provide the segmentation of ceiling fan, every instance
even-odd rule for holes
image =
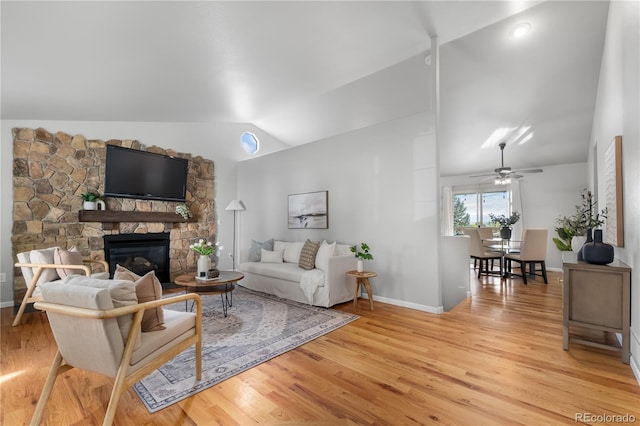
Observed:
[[[512,178],[517,179],[524,177],[520,173],[539,173],[543,172],[543,169],[512,170],[511,167],[504,167],[504,149],[506,146],[506,142],[501,142],[499,145],[501,152],[501,167],[494,169],[494,173],[468,176],[471,178],[484,177],[483,181],[484,180],[489,180],[494,179],[495,184],[506,184],[510,183]]]

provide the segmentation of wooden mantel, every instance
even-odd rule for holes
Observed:
[[[184,218],[178,214],[170,212],[154,212],[132,211],[100,210],[81,210],[78,212],[79,222],[102,222],[105,228],[112,228],[114,223],[129,222],[142,222],[169,223],[186,222]]]

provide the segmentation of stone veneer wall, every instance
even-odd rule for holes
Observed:
[[[196,255],[188,246],[200,238],[215,242],[216,220],[214,194],[214,165],[213,161],[153,146],[148,148],[135,140],[88,140],[80,135],[71,135],[61,132],[53,134],[43,129],[13,128],[13,213],[12,246],[13,257],[17,262],[16,253],[55,246],[66,248],[76,246],[83,255],[96,259],[105,259],[103,237],[107,234],[152,233],[170,232],[170,270],[172,279],[177,275],[195,269]],[[78,211],[82,209],[82,200],[80,194],[90,191],[104,194],[105,161],[107,144],[174,156],[188,159],[187,204],[194,216],[187,222],[167,223],[142,222],[138,223],[118,223],[110,230],[103,229],[102,222],[78,222]],[[104,199],[107,210],[155,212],[175,212],[176,202],[108,197]],[[20,271],[17,267],[14,272],[14,299],[19,305],[27,288]]]

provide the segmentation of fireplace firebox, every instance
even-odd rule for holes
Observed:
[[[141,276],[151,271],[155,271],[157,277],[162,284],[170,283],[170,260],[169,256],[170,238],[170,233],[151,233],[147,234],[131,234],[109,235],[104,236],[104,243],[105,259],[109,265],[110,277],[113,277],[117,263],[122,266]]]

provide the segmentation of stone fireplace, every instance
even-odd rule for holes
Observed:
[[[109,264],[109,268],[110,276],[113,277],[116,266],[118,264],[141,276],[151,271],[155,271],[155,274],[162,284],[171,282],[169,257],[170,237],[169,233],[149,233],[145,234],[130,234],[104,235],[104,245],[105,259]]]
[[[168,277],[161,278],[170,281],[174,276],[195,270],[196,255],[188,246],[201,238],[215,242],[216,224],[213,161],[153,146],[148,147],[135,140],[103,140],[87,139],[81,135],[70,135],[63,132],[51,133],[44,129],[13,128],[13,211],[12,248],[14,260],[19,252],[56,246],[67,248],[74,246],[86,257],[105,259],[105,237],[126,235],[167,234],[169,241]],[[176,201],[139,200],[111,197],[105,198],[106,212],[83,211],[80,194],[91,191],[103,194],[107,144],[185,158],[189,161],[187,183],[187,204],[194,216],[187,221],[175,214]],[[14,271],[14,300],[21,302],[26,286],[20,271],[17,267]]]

